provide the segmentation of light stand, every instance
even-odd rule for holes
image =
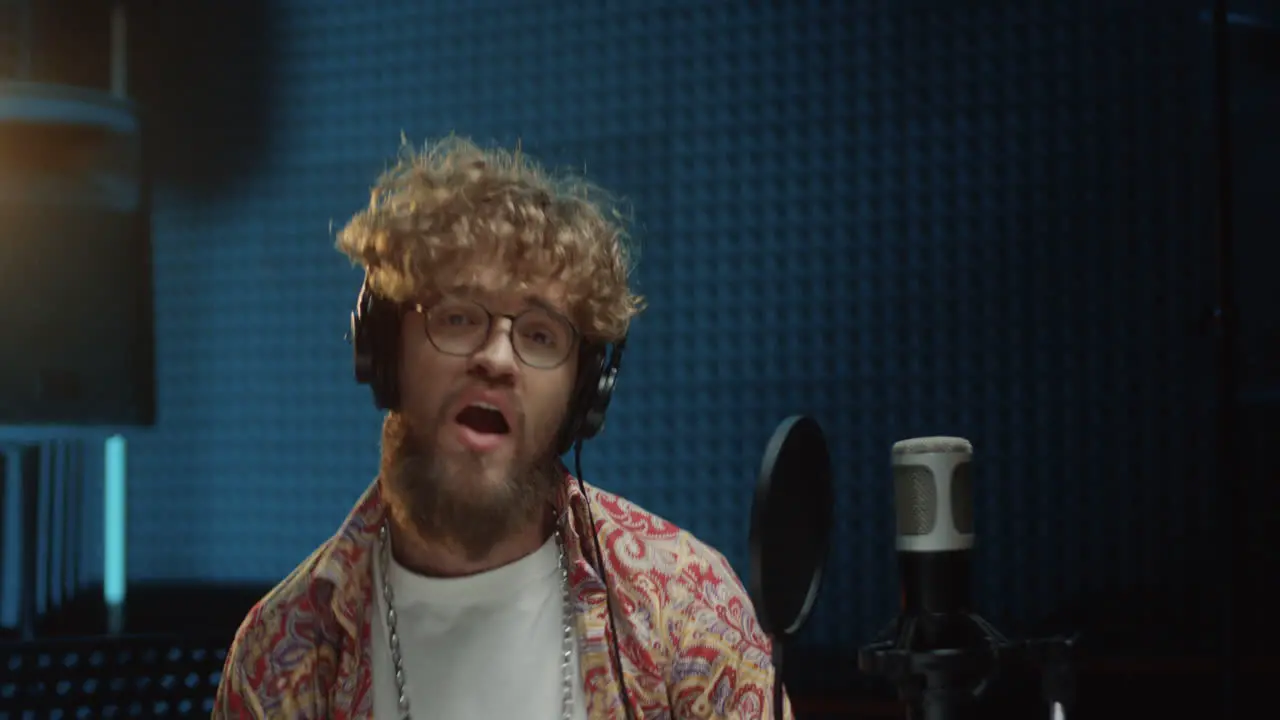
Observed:
[[[1213,152],[1215,178],[1214,219],[1213,235],[1216,257],[1215,296],[1212,317],[1216,343],[1217,406],[1216,411],[1218,482],[1224,493],[1220,508],[1226,545],[1224,553],[1226,576],[1222,585],[1224,625],[1222,633],[1222,699],[1224,716],[1229,717],[1234,713],[1238,658],[1236,647],[1237,614],[1239,610],[1238,584],[1239,574],[1237,549],[1245,546],[1243,535],[1245,504],[1244,482],[1240,467],[1238,435],[1239,417],[1238,341],[1239,317],[1235,294],[1235,249],[1232,164],[1229,16],[1227,0],[1214,0],[1211,17],[1214,143]]]

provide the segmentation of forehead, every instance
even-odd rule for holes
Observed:
[[[541,307],[563,314],[568,314],[567,292],[564,284],[556,281],[523,281],[509,274],[490,269],[486,269],[454,278],[452,282],[440,283],[438,295],[445,296],[465,297],[512,310],[528,307]]]

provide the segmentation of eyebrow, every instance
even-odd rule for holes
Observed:
[[[529,294],[521,298],[525,304],[562,316],[567,317],[567,312],[538,294]],[[460,295],[475,299],[485,296],[489,292],[475,285],[465,284],[454,286],[448,290],[442,291],[441,295]]]

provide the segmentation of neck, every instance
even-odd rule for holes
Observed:
[[[394,559],[411,572],[430,577],[462,577],[477,574],[507,565],[531,554],[541,547],[555,530],[555,515],[549,507],[547,512],[538,514],[532,521],[523,525],[498,543],[485,557],[478,559],[468,558],[455,544],[448,541],[424,538],[395,517],[395,513],[387,513]]]

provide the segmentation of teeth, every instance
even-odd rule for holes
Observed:
[[[488,403],[482,402],[472,403],[472,406],[487,410],[501,412],[497,406]]]

